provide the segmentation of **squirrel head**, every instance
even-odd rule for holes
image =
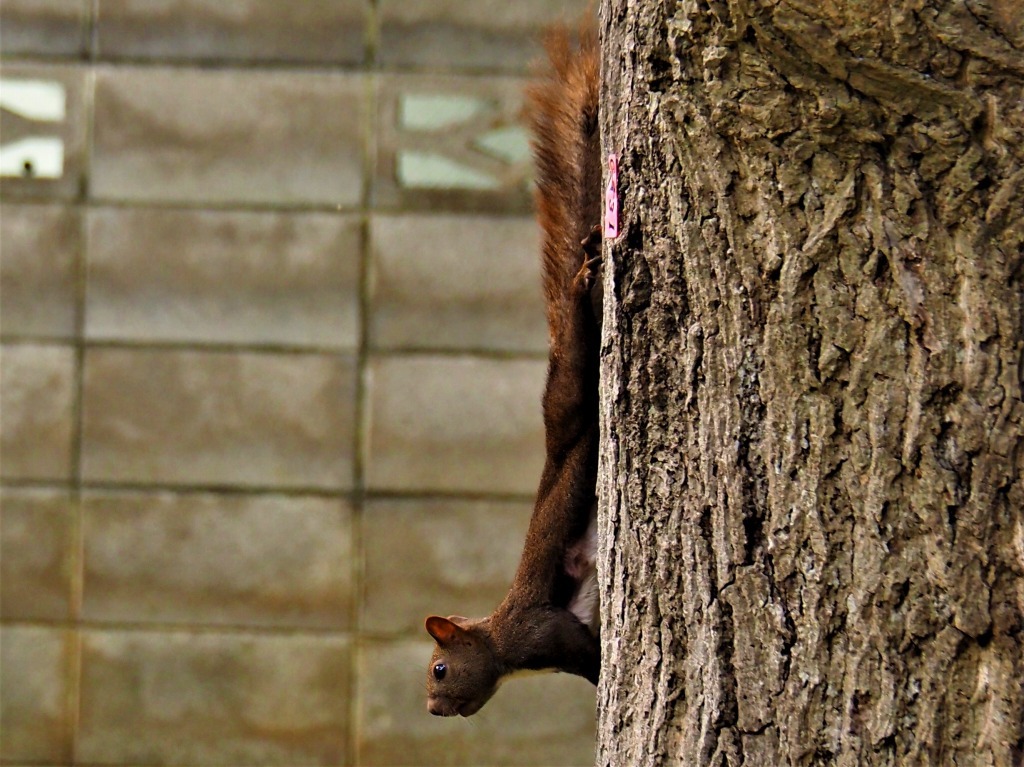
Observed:
[[[428,709],[431,714],[442,716],[469,716],[477,712],[497,690],[502,675],[489,636],[488,619],[473,621],[457,616],[442,617],[432,616],[426,619],[425,627],[436,643],[427,674]]]

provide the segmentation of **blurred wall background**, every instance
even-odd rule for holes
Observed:
[[[525,138],[515,119],[542,28],[558,17],[576,18],[586,3],[576,0],[4,0],[0,4],[0,265],[0,620],[0,761],[6,765],[580,765],[592,762],[594,688],[581,679],[549,676],[511,682],[472,720],[440,720],[426,714],[423,685],[431,644],[421,627],[428,613],[484,615],[501,599],[515,569],[543,456],[539,405],[546,348]]]

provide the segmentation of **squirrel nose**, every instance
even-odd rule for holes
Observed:
[[[439,716],[444,716],[444,709],[442,705],[439,701],[432,699],[428,699],[428,710],[432,715]]]

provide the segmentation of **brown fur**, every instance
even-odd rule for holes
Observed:
[[[565,314],[569,309],[566,288],[579,269],[579,244],[600,220],[601,210],[600,186],[602,169],[599,150],[599,53],[595,29],[581,29],[579,48],[574,47],[569,30],[558,26],[548,34],[545,45],[552,66],[547,75],[528,88],[526,113],[533,136],[537,188],[536,199],[538,220],[544,233],[542,263],[549,332],[553,347],[557,342],[560,328],[565,326]]]
[[[472,715],[494,694],[502,679],[520,670],[557,670],[579,675],[597,683],[600,654],[598,636],[568,608],[580,584],[573,574],[587,570],[577,560],[585,547],[576,546],[585,534],[595,506],[598,430],[598,372],[599,326],[593,303],[600,240],[594,231],[601,214],[601,170],[598,127],[599,55],[594,31],[582,32],[578,49],[564,28],[552,31],[546,44],[552,67],[550,73],[527,91],[527,102],[537,168],[537,209],[544,236],[542,272],[550,336],[549,367],[543,402],[547,456],[519,567],[507,596],[490,617],[472,622],[461,618],[428,617],[426,628],[437,643],[428,672],[428,709],[436,715]]]

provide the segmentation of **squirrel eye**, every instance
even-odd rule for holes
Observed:
[[[442,663],[438,663],[433,666],[433,669],[432,669],[435,680],[439,681],[443,680],[446,674],[447,670],[446,664]]]

